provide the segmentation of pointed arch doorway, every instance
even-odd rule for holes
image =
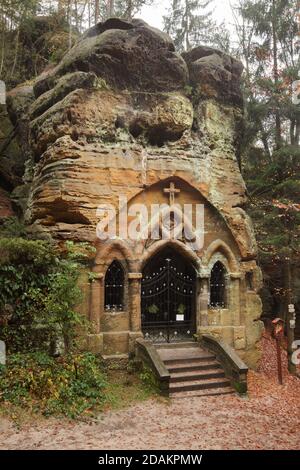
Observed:
[[[184,341],[192,337],[196,330],[196,273],[192,264],[184,257],[171,248],[165,248],[152,257],[146,265],[143,271],[141,298],[142,330],[146,339],[161,343],[166,342],[166,343]]]

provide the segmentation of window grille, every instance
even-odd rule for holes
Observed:
[[[114,260],[111,264],[107,270],[105,277],[105,310],[110,311],[120,311],[124,309],[124,271],[122,266],[119,261]]]
[[[226,281],[225,277],[226,273],[226,269],[222,263],[218,261],[214,265],[211,271],[210,284],[210,306],[213,308],[225,308],[226,302]]]

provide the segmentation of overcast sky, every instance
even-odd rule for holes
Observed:
[[[152,6],[147,6],[143,7],[140,15],[138,15],[152,26],[162,29],[163,27],[163,17],[166,13],[168,7],[172,2],[169,0],[155,0]],[[224,20],[227,25],[227,27],[230,31],[232,29],[233,19],[230,3],[234,3],[233,0],[214,0],[214,10],[213,15],[217,22],[221,24]]]

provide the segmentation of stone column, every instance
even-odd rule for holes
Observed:
[[[131,332],[141,332],[141,287],[142,273],[129,273],[128,277],[129,281],[129,299],[130,321],[130,328]]]
[[[92,325],[92,334],[87,335],[87,349],[91,352],[95,354],[103,353],[103,335],[104,334],[100,333],[101,329],[101,317],[103,310],[103,305],[104,301],[103,294],[103,283],[104,275],[101,273],[94,273],[94,277],[93,281],[90,286],[90,313],[89,317]]]
[[[141,315],[141,287],[142,273],[129,273],[128,277],[129,283],[129,301],[128,303],[129,307],[130,321],[129,344],[129,354],[135,354],[135,343],[136,339],[143,336],[142,332]]]
[[[230,275],[230,279],[231,287],[230,285],[229,307],[233,314],[233,316],[232,320],[233,326],[240,326],[240,284],[241,274],[239,273],[231,273]]]
[[[92,324],[93,328],[93,334],[99,334],[101,329],[100,325],[102,313],[104,308],[103,288],[103,284],[104,274],[102,273],[95,273],[93,281],[91,283],[90,311],[90,320]]]
[[[198,277],[197,282],[198,286],[197,293],[197,315],[196,320],[197,328],[197,332],[201,331],[201,327],[208,327],[208,310],[209,288],[209,277],[207,274],[203,275],[203,274]]]

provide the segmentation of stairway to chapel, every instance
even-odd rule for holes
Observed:
[[[199,347],[197,343],[192,342],[190,343],[181,343],[162,345],[157,345],[156,348],[160,357],[170,374],[169,396],[175,398],[179,398],[197,396],[197,397],[208,396],[233,394],[235,392],[225,374],[221,365],[217,360],[215,355]]]

